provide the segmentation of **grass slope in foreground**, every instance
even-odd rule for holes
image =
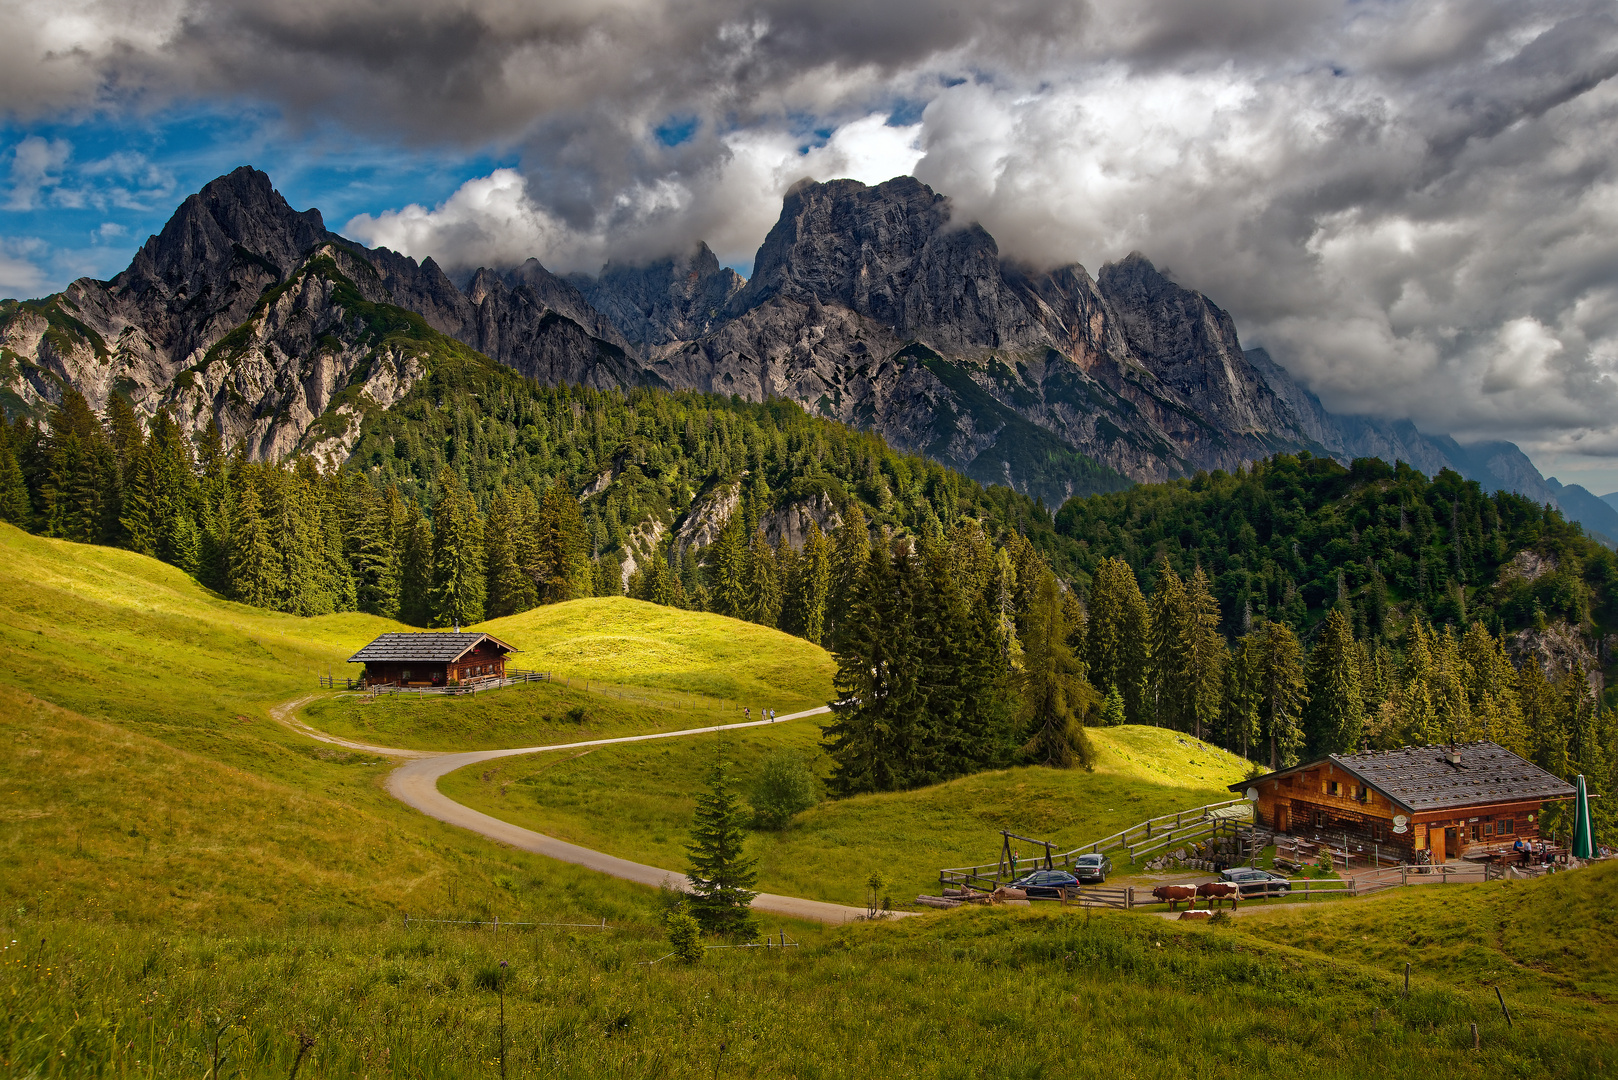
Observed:
[[[1028,767],[983,773],[917,790],[828,800],[804,813],[783,833],[755,832],[749,849],[760,861],[760,890],[856,905],[863,903],[868,875],[879,870],[888,880],[896,903],[936,889],[938,869],[995,861],[1002,830],[1053,841],[1062,850],[1098,839],[1156,815],[1232,798],[1225,786],[1246,776],[1244,760],[1166,729],[1148,727],[1090,728],[1099,755],[1095,772]],[[689,826],[706,769],[721,745],[744,790],[774,750],[787,746],[827,770],[816,717],[774,726],[685,739],[535,755],[462,769],[443,778],[439,788],[452,798],[504,820],[601,851],[672,870],[684,870]],[[1024,859],[1035,855],[1028,844],[1019,844]]]
[[[808,933],[801,949],[713,951],[693,968],[662,959],[668,947],[649,933],[548,930],[503,934],[438,927],[298,931],[211,936],[84,924],[0,924],[18,943],[0,952],[0,1067],[16,1076],[204,1076],[216,1033],[229,1054],[224,1076],[288,1076],[302,1037],[313,1043],[299,1076],[485,1077],[498,1075],[503,1013],[508,1077],[860,1077],[1206,1077],[1586,1078],[1618,1074],[1618,986],[1613,977],[1618,865],[1607,864],[1546,880],[1410,890],[1351,905],[1260,912],[1218,925],[1167,922],[1139,914],[977,908]],[[1404,945],[1397,935],[1442,925],[1449,962],[1416,968],[1408,999],[1399,992],[1402,958],[1425,959],[1425,944]],[[1509,1027],[1495,1004],[1497,984],[1514,1010]]]

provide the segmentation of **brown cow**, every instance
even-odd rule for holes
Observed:
[[[1208,882],[1197,886],[1196,895],[1200,898],[1206,898],[1216,902],[1226,897],[1230,898],[1233,910],[1238,904],[1240,897],[1239,887],[1233,883],[1225,882]]]
[[[1196,887],[1192,886],[1163,885],[1154,888],[1152,894],[1157,900],[1169,903],[1172,910],[1177,910],[1177,904],[1182,901],[1190,903],[1198,893]]]
[[[1203,920],[1210,919],[1214,913],[1205,909],[1189,909],[1179,915],[1180,921],[1193,920]]]

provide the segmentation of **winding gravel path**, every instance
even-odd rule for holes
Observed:
[[[297,710],[322,695],[312,694],[273,707],[270,711],[275,720],[309,738],[355,751],[405,760],[387,777],[386,788],[391,795],[428,816],[510,846],[653,887],[664,885],[680,889],[688,887],[686,875],[601,853],[505,822],[455,802],[438,790],[438,780],[452,771],[487,761],[521,755],[697,735],[771,725],[827,713],[830,709],[824,706],[768,720],[543,746],[463,752],[429,752],[377,746],[339,738],[317,730],[297,719]],[[755,910],[823,923],[843,923],[865,915],[865,909],[760,892],[751,904]],[[914,914],[894,911],[895,916]]]

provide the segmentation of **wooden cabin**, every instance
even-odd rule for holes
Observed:
[[[1429,851],[1434,862],[1510,849],[1516,838],[1537,839],[1539,818],[1543,803],[1572,799],[1574,787],[1492,742],[1482,741],[1453,746],[1419,746],[1355,755],[1333,755],[1229,786],[1255,802],[1255,822],[1282,834],[1337,843],[1344,840],[1369,852],[1373,845],[1413,863],[1418,851]]]
[[[364,686],[434,687],[505,677],[505,657],[516,649],[489,634],[476,632],[435,632],[384,633],[351,657],[349,662],[365,664]]]

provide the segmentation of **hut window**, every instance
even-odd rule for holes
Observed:
[[[1369,797],[1369,791],[1366,785],[1359,785],[1356,787],[1355,798],[1361,802],[1367,802]]]
[[[408,681],[411,677],[411,672],[408,668],[401,671],[400,678],[404,681]]]
[[[1497,824],[1497,831],[1498,835],[1512,835],[1514,832],[1514,823],[1513,819],[1501,819]]]
[[[1336,781],[1328,781],[1327,786],[1327,794],[1335,796],[1340,794],[1340,784]]]
[[[1371,826],[1372,841],[1380,843],[1387,839],[1385,826],[1379,823],[1373,823]]]
[[[1486,837],[1490,837],[1493,835],[1494,827],[1492,823],[1484,823],[1483,828],[1483,835]]]

